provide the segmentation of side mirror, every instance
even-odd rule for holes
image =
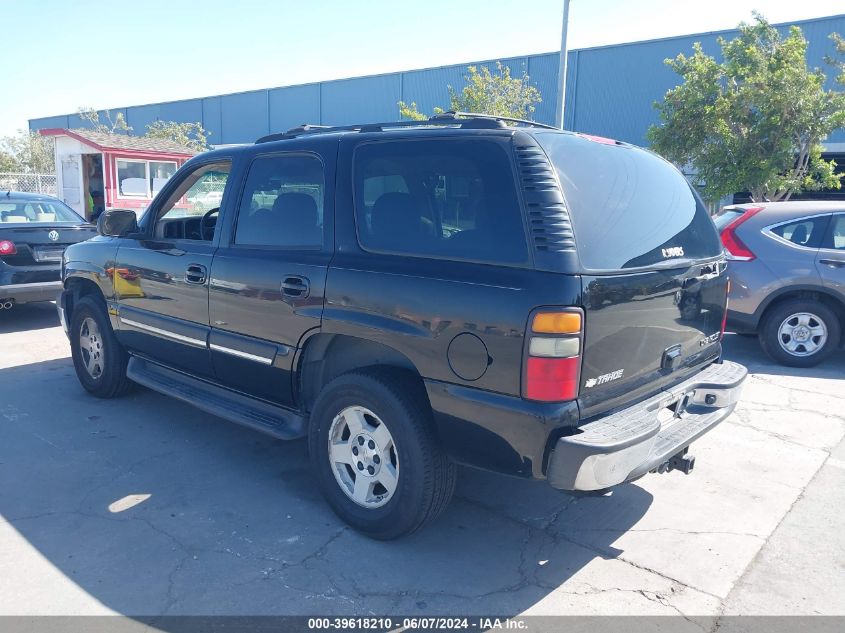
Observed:
[[[130,234],[138,232],[137,216],[134,210],[128,209],[110,209],[101,213],[97,220],[97,230],[100,235],[115,237],[124,237]]]

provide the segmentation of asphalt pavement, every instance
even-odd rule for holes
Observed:
[[[746,364],[752,372],[736,413],[691,448],[697,459],[693,474],[652,475],[600,497],[576,497],[537,483],[462,468],[455,500],[440,521],[403,540],[385,543],[365,539],[339,521],[323,501],[308,470],[304,441],[278,442],[142,388],[122,399],[102,401],[85,394],[75,378],[67,342],[50,303],[0,312],[0,614],[249,614],[685,614],[845,614],[845,351],[818,368],[799,370],[771,365],[754,339],[728,335],[725,344],[727,358]]]

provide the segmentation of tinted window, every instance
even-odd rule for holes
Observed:
[[[444,140],[440,139],[370,143],[359,146],[355,156],[355,199],[359,239],[364,248],[380,251],[496,263],[524,263],[528,258],[522,216],[508,154],[499,143],[482,140]]]
[[[571,216],[580,259],[586,268],[616,270],[650,265],[676,257],[701,258],[717,256],[723,251],[718,235],[705,207],[681,173],[667,162],[652,153],[634,148],[593,141],[573,134],[537,133],[536,137],[552,160],[563,188]]]
[[[845,250],[845,214],[839,214],[832,216],[831,237],[832,244],[826,244],[825,248],[833,248],[839,250]]]
[[[799,246],[814,248],[818,248],[820,244],[828,222],[828,215],[823,217],[801,220],[773,228],[771,232],[790,242]]]
[[[322,162],[318,158],[308,155],[289,155],[257,158],[250,168],[239,210],[235,238],[235,244],[287,247],[317,247],[322,246],[324,182]]]

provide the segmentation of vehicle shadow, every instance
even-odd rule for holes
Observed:
[[[0,606],[0,613],[100,613],[107,610],[134,616],[180,615],[379,614],[516,614],[527,610],[577,574],[591,561],[619,556],[612,543],[641,518],[652,502],[652,495],[635,485],[621,486],[609,497],[576,498],[543,484],[462,469],[456,498],[442,519],[405,539],[385,543],[364,538],[341,523],[324,503],[309,472],[304,441],[282,442],[230,424],[163,396],[141,389],[119,400],[98,400],[81,391],[68,358],[0,370],[0,501],[0,519],[14,530],[0,530],[0,548],[10,552],[0,569],[31,601]],[[56,594],[75,598],[54,600]]]
[[[0,334],[16,332],[22,332],[56,327],[60,325],[55,302],[39,302],[16,305],[10,309],[0,310]]]
[[[781,376],[810,377],[814,378],[841,379],[845,374],[845,350],[839,349],[826,359],[814,367],[802,368],[791,367],[778,364],[768,357],[762,349],[756,337],[726,333],[723,343],[724,357],[729,360],[739,358],[751,373],[758,373]]]

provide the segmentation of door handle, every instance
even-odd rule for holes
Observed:
[[[819,263],[827,265],[832,267],[837,268],[845,267],[845,260],[839,259],[819,259]]]
[[[308,297],[310,293],[310,283],[307,278],[300,276],[286,276],[281,284],[281,290],[283,295],[291,297],[302,298]]]
[[[191,264],[186,268],[185,279],[186,283],[198,285],[201,285],[205,283],[207,278],[207,269],[204,265],[196,264]]]

